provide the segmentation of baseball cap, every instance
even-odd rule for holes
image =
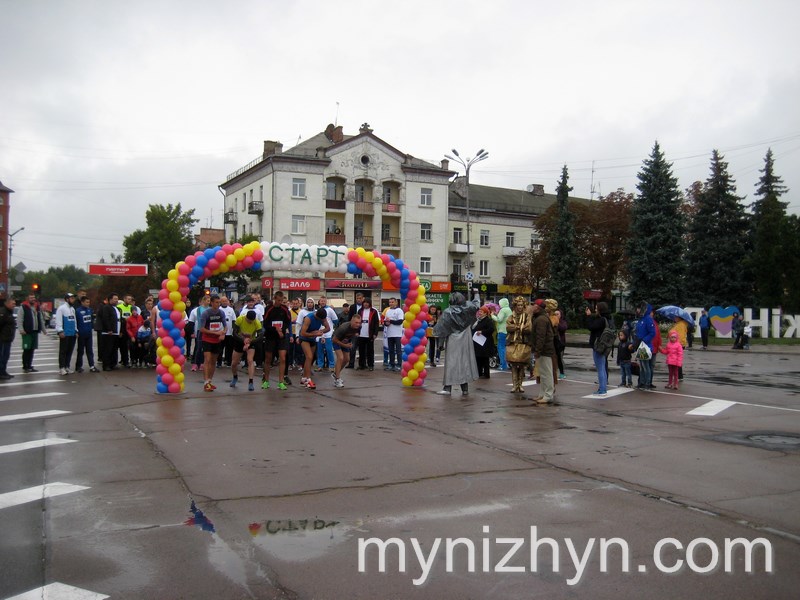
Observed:
[[[74,298],[76,294],[70,293],[69,292],[65,294],[64,298]]]

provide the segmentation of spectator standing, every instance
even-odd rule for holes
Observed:
[[[33,367],[33,359],[35,351],[38,347],[38,337],[41,331],[47,336],[45,319],[40,304],[37,299],[35,294],[31,293],[26,300],[22,302],[21,306],[22,320],[21,326],[18,324],[22,338],[22,365],[24,373],[37,372],[38,370]]]
[[[361,326],[358,343],[359,357],[359,368],[374,371],[374,341],[378,334],[379,326],[379,314],[377,310],[373,308],[370,300],[364,299],[359,313],[361,317]]]
[[[469,394],[469,382],[478,379],[478,370],[472,336],[471,325],[480,306],[480,302],[476,291],[476,298],[468,302],[462,293],[456,292],[450,295],[450,306],[442,312],[435,328],[435,335],[446,342],[447,347],[443,381],[443,389],[436,393],[442,395],[451,395],[452,385],[460,385],[463,397]]]
[[[139,368],[144,366],[143,361],[145,357],[142,352],[142,344],[138,341],[139,329],[144,325],[144,320],[140,313],[133,310],[125,322],[125,326],[129,351],[129,357],[131,368]]]
[[[669,332],[669,340],[665,348],[659,348],[659,351],[667,355],[666,361],[668,368],[668,383],[665,387],[669,389],[677,390],[679,383],[679,370],[683,361],[684,350],[683,346],[680,342],[679,332],[674,329]]]
[[[554,402],[555,384],[553,366],[555,357],[554,336],[554,329],[550,319],[541,304],[537,303],[532,306],[533,317],[532,328],[532,351],[536,362],[539,366],[540,386],[541,393],[535,400],[539,403],[545,404]]]
[[[497,326],[498,351],[501,371],[508,371],[509,369],[506,357],[506,344],[507,334],[506,323],[512,312],[507,298],[502,298],[499,302],[500,309],[497,314],[492,316]]]
[[[709,338],[709,333],[711,326],[711,322],[706,309],[704,308],[701,313],[698,324],[700,329],[702,349],[707,351]]]
[[[556,347],[557,361],[559,373],[559,379],[566,379],[563,357],[566,346],[566,332],[568,328],[568,323],[561,310],[556,310],[555,314],[558,320],[558,323],[556,327],[556,337],[554,340]]]
[[[587,327],[590,332],[589,344],[592,349],[593,360],[598,374],[598,388],[594,395],[603,396],[607,395],[608,373],[607,358],[604,353],[598,352],[594,349],[595,341],[599,339],[604,329],[610,325],[611,315],[607,303],[603,302],[598,302],[594,311],[586,307]]]
[[[16,301],[13,297],[9,296],[0,298],[0,380],[8,380],[15,377],[7,372],[7,367],[10,356],[11,349],[17,328],[15,314]]]
[[[135,303],[131,294],[125,294],[122,300],[117,303],[116,307],[119,312],[120,320],[120,326],[121,330],[118,339],[118,347],[120,356],[120,360],[123,366],[127,368],[131,367],[129,352],[129,337],[127,331],[126,321],[131,315],[135,313]]]
[[[484,379],[490,379],[490,374],[489,359],[496,354],[497,350],[494,340],[495,330],[495,323],[486,307],[480,307],[476,313],[476,320],[472,327],[473,336],[472,336],[478,371],[478,377]]]
[[[67,293],[64,297],[64,302],[56,310],[55,318],[56,332],[59,338],[59,372],[62,376],[68,374],[77,334],[76,315],[73,305],[75,299],[75,295],[71,293]]]
[[[210,302],[210,297],[205,295],[200,298],[197,306],[192,312],[188,320],[193,323],[195,343],[194,355],[192,359],[192,365],[191,370],[194,372],[200,370],[204,360],[204,353],[202,341],[202,336],[199,330],[202,316],[208,309]]]
[[[390,297],[388,310],[386,312],[384,320],[384,330],[383,334],[387,341],[388,345],[388,361],[384,365],[385,370],[391,370],[397,372],[401,371],[402,356],[401,349],[401,340],[403,332],[404,311],[398,305],[398,300]]]
[[[97,316],[97,325],[96,329],[100,332],[100,340],[98,351],[102,359],[103,366],[102,371],[112,371],[117,365],[118,360],[117,343],[120,331],[120,324],[119,313],[116,307],[118,300],[118,296],[115,292],[108,295],[105,303],[101,307]]]
[[[653,313],[653,307],[649,304],[645,304],[642,315],[637,324],[635,337],[636,341],[636,346],[634,352],[640,343],[645,343],[650,349],[654,357],[657,352],[660,345],[660,340],[657,346],[654,344],[658,330],[652,315]],[[639,389],[652,389],[653,364],[654,358],[648,360],[644,360],[640,359],[639,364],[640,364]]]
[[[426,329],[426,336],[428,339],[428,352],[429,364],[432,368],[437,366],[438,343],[438,339],[435,334],[435,326],[437,323],[440,312],[438,306],[434,305],[430,305],[428,314],[429,314],[428,326]]]

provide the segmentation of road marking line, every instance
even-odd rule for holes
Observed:
[[[53,497],[89,489],[87,486],[74,485],[61,482],[56,482],[40,486],[36,486],[8,493],[0,494],[0,509],[7,508],[34,501]]]
[[[47,439],[33,440],[31,441],[15,444],[0,446],[0,454],[16,452],[31,449],[57,445],[70,443],[78,441],[73,439],[55,438],[49,438]]]
[[[594,394],[583,396],[583,398],[606,398],[618,396],[623,395],[629,393],[634,390],[630,388],[626,388],[618,387],[619,388],[608,389],[606,396],[601,396]]]
[[[5,397],[0,397],[0,402],[5,401],[39,398],[56,396],[65,395],[69,394],[66,392],[48,392],[44,393],[30,394],[11,396]]]
[[[732,401],[722,400],[712,400],[686,413],[687,415],[700,416],[714,416],[718,414],[737,403]]]
[[[521,385],[524,387],[532,386],[533,385],[537,385],[537,382],[534,380],[524,380]],[[510,387],[514,385],[512,383],[505,384]]]
[[[5,600],[103,600],[110,597],[110,596],[56,582],[43,587],[25,592]]]
[[[31,375],[37,375],[52,374],[59,373],[59,369],[54,369],[56,370],[51,370],[37,371],[34,373],[29,374]],[[21,371],[10,371],[11,375],[19,376],[30,375]]]
[[[49,410],[47,411],[42,411],[27,413],[16,414],[0,416],[0,422],[6,422],[26,419],[47,417],[52,416],[57,416],[66,414],[70,414],[71,411],[57,410]]]
[[[45,379],[43,380],[31,380],[16,382],[0,384],[0,388],[11,387],[16,386],[47,383],[61,382],[65,380],[59,379]]]

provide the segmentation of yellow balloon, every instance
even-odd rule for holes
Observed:
[[[373,252],[369,251],[365,252],[364,257],[365,258],[367,262],[371,262],[374,260],[375,256]]]
[[[183,372],[180,372],[174,375],[174,381],[181,384],[184,382],[185,376]],[[183,386],[181,386],[181,389],[183,389]]]
[[[405,312],[404,318],[408,321],[413,321],[415,317],[415,313],[411,312],[410,311]]]
[[[162,342],[160,338],[158,338],[156,342],[157,346],[158,346],[156,352],[157,356],[162,357],[167,354],[169,353],[167,348],[166,348],[162,346]]]
[[[173,363],[174,365],[174,358],[168,353],[161,357],[161,364],[166,367],[169,368]]]
[[[372,264],[376,271],[382,267],[383,267],[383,262],[381,258],[380,257],[376,257],[372,259]]]
[[[365,250],[363,247],[359,247],[355,249],[357,250],[356,251],[359,256],[359,257],[363,257],[366,251]]]
[[[388,268],[387,270],[386,266],[381,263],[381,265],[375,268],[377,273],[382,279],[390,277],[388,273]]]
[[[254,253],[255,249],[253,246],[253,242],[246,244],[243,248],[245,255],[246,256],[250,256]]]
[[[418,371],[414,369],[411,369],[408,373],[408,377],[412,382],[418,379],[419,375]]]
[[[181,312],[185,311],[186,307],[185,303],[183,301],[179,301],[181,302],[174,303],[173,310]]]
[[[236,265],[237,261],[236,256],[232,254],[227,256],[225,260],[225,264],[229,267],[232,267]]]
[[[412,304],[409,308],[409,313],[410,311],[413,315],[417,315],[420,311],[420,306],[417,304]]]
[[[427,362],[428,356],[426,353],[423,353],[419,358],[420,362],[424,363],[423,364],[423,365]]]
[[[419,295],[417,298],[417,302],[420,306],[424,306],[427,302],[427,300],[425,296],[423,295]]]
[[[411,386],[413,385],[413,381],[407,376],[402,378],[402,384],[405,386]]]
[[[240,261],[244,259],[246,255],[245,251],[241,248],[236,248],[238,249],[234,250],[233,254],[237,261]]]
[[[219,272],[221,273],[225,273],[229,271],[229,268],[227,264],[226,263],[222,263],[219,268]]]
[[[180,383],[180,391],[183,392],[185,388],[185,384],[184,383]]]
[[[178,281],[174,279],[169,279],[166,284],[166,289],[171,292],[173,292],[178,291],[179,287],[180,287]]]
[[[179,273],[176,269],[171,269],[168,273],[167,278],[171,280],[177,280]]]
[[[413,365],[414,370],[418,371],[416,372],[420,372],[425,369],[425,364],[420,360]]]
[[[173,364],[169,366],[169,371],[172,375],[176,375],[181,372],[181,365],[177,364],[178,363],[173,363]]]

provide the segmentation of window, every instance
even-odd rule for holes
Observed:
[[[420,205],[425,206],[432,206],[432,188],[421,188],[420,199]]]
[[[462,274],[462,263],[461,259],[454,259],[453,262],[453,273],[460,278]]]
[[[292,178],[292,197],[297,198],[306,198],[306,180],[303,178]]]
[[[384,222],[381,226],[381,240],[384,242],[389,240],[391,231],[391,227],[390,224],[386,224]]]
[[[242,224],[242,231],[241,236],[244,237],[246,236],[246,225],[244,224]]]
[[[263,202],[263,186],[262,184],[259,188],[259,200]]]
[[[463,229],[461,228],[454,228],[453,233],[453,243],[458,244],[462,244],[463,242]]]
[[[328,181],[326,184],[326,200],[336,200],[336,186],[335,182]]]
[[[512,262],[506,262],[505,265],[505,278],[511,280],[513,277],[514,263]]]
[[[531,239],[530,244],[531,248],[538,252],[541,248],[538,232],[532,232],[531,235]]]
[[[253,189],[250,189],[249,192],[249,199],[252,203],[253,197]]]
[[[423,274],[431,274],[431,257],[421,257],[420,260],[419,272]]]
[[[490,243],[489,242],[489,230],[480,230],[480,246],[483,247],[489,247]]]
[[[383,188],[383,203],[389,204],[391,201],[392,194],[391,193],[391,187],[384,185]]]
[[[292,234],[303,235],[306,233],[306,228],[305,215],[292,215]]]
[[[479,263],[479,270],[480,268],[479,275],[481,277],[488,277],[489,275],[489,261],[487,260],[480,260]]]
[[[432,241],[432,224],[426,223],[420,223],[420,241]]]
[[[360,184],[355,184],[355,200],[358,202],[365,202],[365,189],[364,185]]]
[[[514,247],[515,245],[515,233],[513,232],[506,232],[506,241],[505,246],[508,247]]]
[[[253,231],[253,225],[252,220],[249,224],[249,233],[252,237]]]
[[[234,203],[233,210],[234,212],[238,212],[238,199],[236,196],[234,199]]]

